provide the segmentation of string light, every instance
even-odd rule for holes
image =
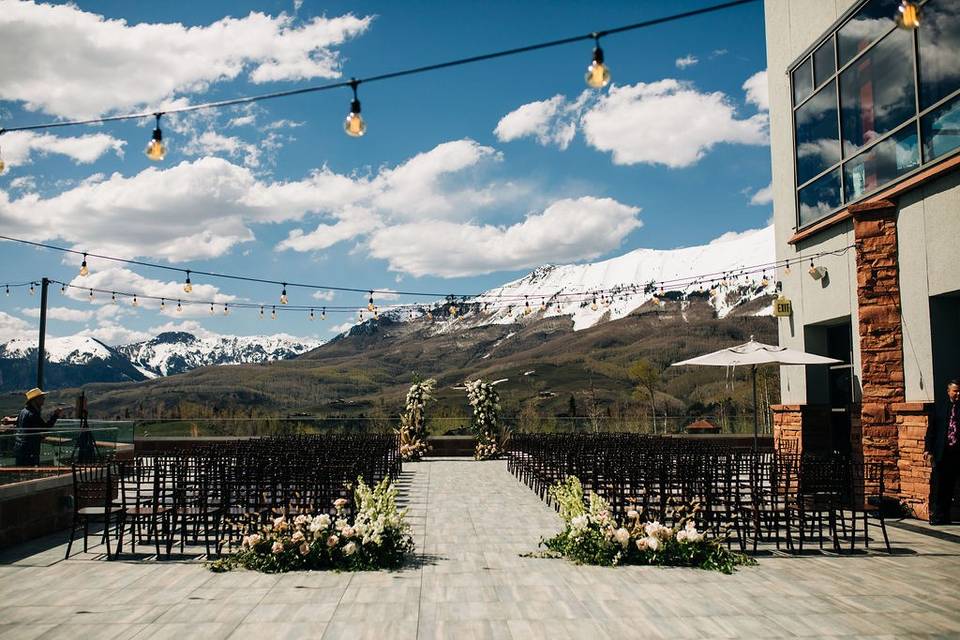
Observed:
[[[277,319],[277,315],[276,308],[275,306],[272,307],[271,316],[271,320],[275,320]]]
[[[375,320],[379,320],[379,317],[378,308],[375,306],[373,311],[374,319]]]
[[[136,295],[134,295],[132,299],[131,306],[136,307],[140,306]]]
[[[529,315],[532,311],[530,307],[529,301],[527,298],[525,301],[525,307],[523,313],[525,315]]]
[[[321,312],[321,321],[326,320],[326,308],[324,307]]]
[[[215,311],[213,303],[211,303],[209,309],[209,313],[212,317],[215,313]]]
[[[229,308],[227,304],[225,302],[223,312],[224,317],[229,315]]]
[[[93,289],[91,288],[89,291],[89,302],[92,303],[94,302],[95,298]],[[33,291],[32,285],[31,286],[31,295]]]
[[[374,292],[370,291],[367,308],[369,311],[373,311],[375,306],[374,303],[373,297],[373,293]]]
[[[188,269],[186,272],[186,277],[183,289],[185,293],[190,293],[194,290],[191,282],[190,275],[191,272]]]
[[[164,312],[166,307],[165,302],[165,301],[162,297],[161,299],[160,310],[162,314]]]
[[[83,253],[83,258],[79,272],[80,277],[85,277],[89,275],[89,271],[87,263],[87,253]]]
[[[35,293],[35,286],[33,282],[31,282],[29,288],[29,295],[33,296]],[[92,293],[91,291],[91,295],[92,297]]]
[[[764,270],[761,281],[761,285],[764,289],[765,288],[769,285],[769,280],[767,276],[765,271]]]
[[[261,304],[259,311],[259,318],[262,319],[264,318],[264,308]]]
[[[311,307],[309,315],[309,319],[310,321],[314,321],[315,319],[314,311]]]
[[[540,311],[544,313],[547,309],[547,304],[545,299],[541,299]]]
[[[592,61],[587,69],[585,80],[588,86],[597,89],[605,87],[609,84],[611,77],[609,69],[604,62],[604,54],[602,49],[599,44],[599,34],[593,33],[595,44]]]
[[[283,286],[280,298],[280,304],[284,305],[288,304],[288,298],[286,288],[286,283],[283,283]]]
[[[594,295],[593,298],[591,306],[590,305],[591,310],[596,311],[598,307],[596,295]]]
[[[177,313],[182,313],[182,307],[181,302],[182,301],[178,300],[176,310]]]
[[[160,119],[163,113],[155,113],[156,122],[156,126],[153,132],[152,137],[145,150],[146,156],[153,161],[158,162],[164,159],[166,152],[166,147],[162,140],[162,134],[160,126]]]
[[[6,296],[9,296],[10,294],[10,290],[9,285],[5,285],[5,292]]]
[[[347,134],[352,137],[362,137],[366,132],[366,124],[361,115],[361,105],[357,95],[357,88],[360,82],[354,78],[350,82],[350,86],[353,92],[353,98],[351,102],[350,111],[344,122],[344,129]]]
[[[906,0],[902,0],[895,19],[898,26],[902,29],[910,31],[917,29],[920,25],[920,9],[917,2]]]
[[[784,275],[790,275],[791,273],[791,269],[790,262],[789,260],[785,262],[784,271]]]
[[[116,292],[112,292],[111,295],[111,303],[113,304],[117,304]]]
[[[61,285],[60,290],[62,295],[66,295],[66,285]]]

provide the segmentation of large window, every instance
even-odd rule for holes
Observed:
[[[929,0],[922,5],[922,24],[915,32],[898,29],[893,21],[900,0],[866,0],[838,28],[827,34],[791,69],[794,121],[798,227],[809,225],[936,160],[960,151],[960,0]]]

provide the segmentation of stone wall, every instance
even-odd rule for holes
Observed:
[[[892,408],[895,416],[898,433],[898,444],[899,458],[897,462],[900,480],[900,498],[911,510],[916,517],[924,519],[928,517],[928,504],[930,489],[930,465],[924,458],[924,443],[925,435],[934,415],[932,403],[896,403]]]
[[[896,215],[896,206],[888,200],[850,206],[854,221],[856,260],[859,334],[860,338],[862,401],[861,410],[861,433],[864,462],[885,461],[885,486],[894,495],[900,491],[898,426],[892,406],[905,401],[905,397]]]
[[[770,406],[773,416],[773,427],[774,447],[776,451],[787,453],[800,453],[802,449],[802,429],[803,425],[802,414],[802,406],[797,404],[780,404]]]

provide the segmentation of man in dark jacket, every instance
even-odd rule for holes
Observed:
[[[947,389],[948,402],[944,414],[936,419],[928,428],[925,441],[925,457],[932,462],[929,524],[937,525],[950,523],[950,513],[954,490],[960,469],[960,380],[954,379],[949,382]]]
[[[17,417],[15,442],[14,449],[17,466],[35,466],[39,464],[40,448],[42,437],[41,433],[53,428],[62,411],[58,408],[50,419],[45,421],[42,417],[41,410],[45,399],[46,393],[38,388],[34,388],[26,392],[26,404]]]

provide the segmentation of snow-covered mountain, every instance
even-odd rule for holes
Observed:
[[[236,336],[218,335],[207,337],[199,337],[187,332],[166,332],[146,341],[121,346],[116,349],[126,356],[135,367],[147,377],[165,376],[184,372],[201,366],[257,363],[292,358],[320,346],[321,340],[303,340],[284,334],[265,336]]]
[[[265,336],[224,336],[199,337],[187,332],[166,332],[147,341],[116,347],[111,347],[89,336],[50,337],[46,341],[45,383],[49,389],[83,385],[92,382],[118,382],[137,381],[184,372],[202,366],[265,362],[295,357],[320,345],[321,341],[303,340],[284,334]],[[37,343],[35,339],[16,338],[0,345],[0,390],[29,389],[35,382]]]
[[[776,261],[773,225],[765,228],[721,238],[709,244],[670,250],[638,249],[608,260],[586,264],[541,266],[524,277],[465,300],[450,301],[431,311],[439,331],[454,331],[458,327],[488,324],[507,324],[526,319],[533,320],[545,317],[572,316],[575,331],[587,328],[601,322],[622,318],[644,305],[657,304],[660,297],[676,299],[691,295],[705,297],[721,318],[747,303],[774,293],[775,275],[772,271],[756,273],[740,273],[750,268]],[[426,312],[385,311],[394,320],[416,319]],[[648,287],[648,283],[683,282],[674,286]],[[715,278],[701,282],[694,282],[701,274],[716,274]],[[771,308],[765,305],[753,315],[770,315]],[[458,313],[451,318],[450,305],[457,307]],[[609,293],[593,295],[597,290]]]

